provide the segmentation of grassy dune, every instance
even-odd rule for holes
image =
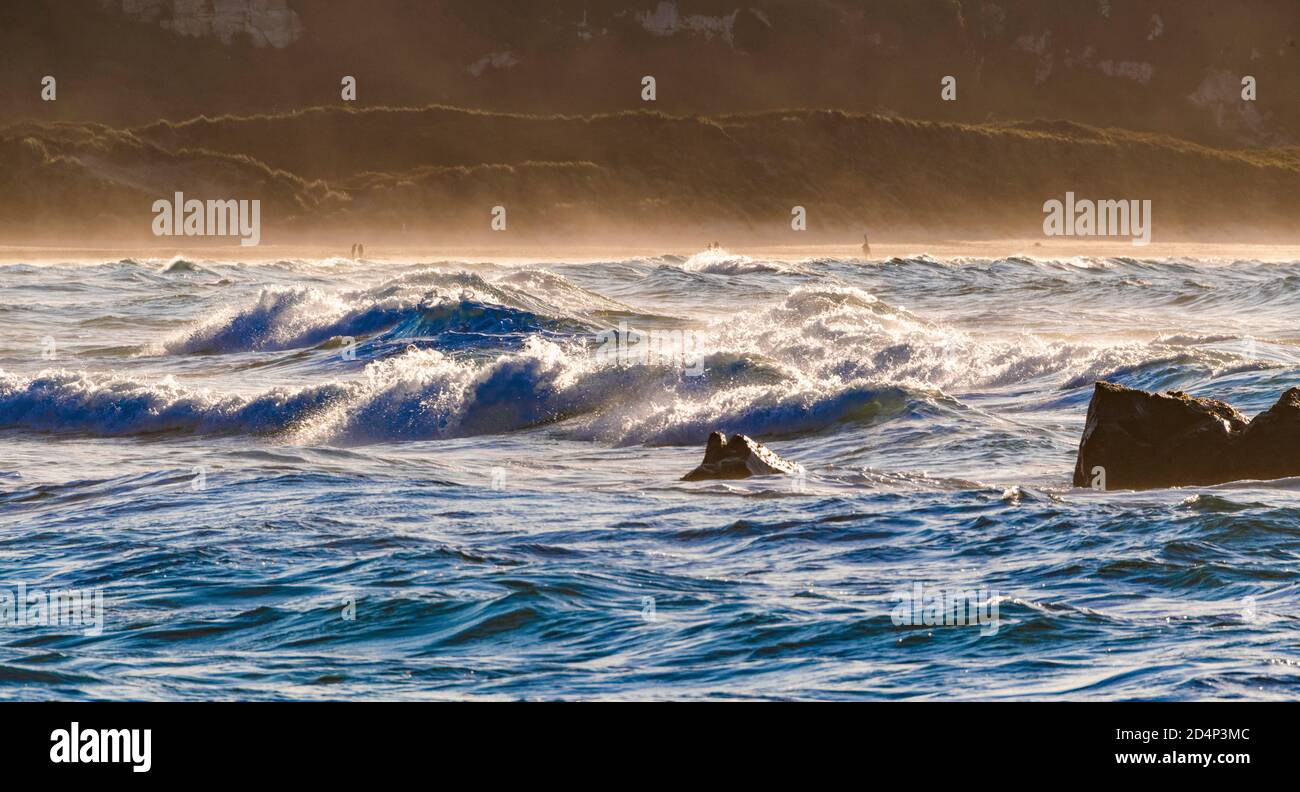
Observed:
[[[490,206],[507,206],[511,233],[539,237],[724,229],[766,241],[800,237],[789,228],[791,206],[807,207],[810,237],[853,238],[869,227],[875,235],[1035,236],[1041,234],[1042,202],[1072,190],[1078,197],[1151,199],[1157,238],[1236,239],[1294,234],[1300,204],[1300,156],[1295,148],[1219,150],[1167,136],[1044,120],[974,125],[802,109],[704,118],[635,111],[587,116],[505,114],[432,106],[357,110],[316,108],[275,115],[225,116],[118,129],[96,124],[20,124],[0,129],[0,225],[10,239],[82,232],[148,238],[151,203],[178,190],[194,198],[261,198],[264,242],[359,231],[470,238],[487,235]]]

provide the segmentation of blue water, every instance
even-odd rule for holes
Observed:
[[[66,625],[0,625],[0,698],[845,698],[1295,698],[1300,692],[1300,479],[1135,493],[1071,489],[1070,476],[1094,380],[1222,398],[1253,415],[1300,381],[1300,262],[1091,259],[764,261],[712,251],[693,256],[590,263],[132,261],[0,266],[0,588],[103,590],[106,602],[101,634]],[[804,468],[804,477],[684,483],[710,430],[748,433]],[[998,614],[994,632],[972,625],[896,625],[897,595],[916,587],[975,591]],[[630,328],[662,343],[640,358],[610,359],[602,343]]]

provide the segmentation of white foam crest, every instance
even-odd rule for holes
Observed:
[[[597,355],[595,335],[561,343],[531,335],[518,350],[489,358],[413,348],[367,365],[360,375],[299,389],[278,388],[251,396],[215,393],[167,379],[151,382],[127,376],[55,370],[28,377],[0,372],[0,428],[113,435],[165,432],[276,434],[299,443],[352,443],[431,439],[499,433],[546,425],[566,436],[619,444],[695,444],[714,429],[773,437],[815,432],[841,423],[866,421],[896,413],[919,401],[940,401],[945,392],[1019,384],[1046,377],[1046,387],[1080,383],[1125,368],[1193,354],[1210,366],[1234,364],[1231,353],[1144,342],[1086,345],[1026,334],[986,337],[922,318],[858,288],[820,285],[796,288],[774,306],[736,313],[702,328],[689,360],[655,359],[629,365]],[[266,290],[242,322],[217,321],[216,328],[276,343],[303,338],[303,330],[329,333],[339,316],[355,318],[356,300],[309,289]],[[439,276],[425,273],[367,292],[368,305],[402,302],[411,291],[421,295]],[[469,290],[485,299],[496,286],[464,273],[452,277],[457,295]]]
[[[390,328],[415,311],[453,303],[501,306],[546,318],[565,319],[600,310],[622,310],[628,307],[574,286],[560,276],[540,271],[514,272],[493,283],[474,273],[425,269],[399,276],[371,289],[329,293],[313,287],[266,287],[254,299],[225,307],[209,317],[189,325],[148,350],[151,354],[216,353],[291,349],[312,346],[339,335],[362,337]]]
[[[720,247],[701,251],[691,256],[680,265],[681,269],[688,272],[735,275],[754,273],[768,273],[792,271],[797,269],[796,265],[788,263],[781,263],[773,261],[757,260],[745,255],[731,253]]]
[[[785,299],[765,310],[739,314],[714,323],[703,334],[700,346],[709,352],[766,359],[809,382],[838,386],[853,382],[895,386],[918,392],[949,392],[1014,385],[1044,378],[1053,386],[1068,386],[1087,378],[1102,378],[1117,370],[1189,355],[1206,368],[1218,372],[1249,362],[1249,355],[1201,348],[1191,350],[1163,339],[1117,343],[1064,340],[1027,333],[986,335],[923,318],[854,287],[819,285],[794,288]]]

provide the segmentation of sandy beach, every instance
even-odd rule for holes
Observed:
[[[859,244],[741,244],[721,240],[721,247],[730,253],[771,260],[788,261],[823,258],[872,261],[915,257],[996,259],[1012,257],[1061,260],[1081,257],[1149,259],[1194,258],[1202,261],[1225,260],[1292,261],[1300,258],[1300,241],[1277,243],[1238,243],[1193,241],[1157,242],[1137,247],[1125,241],[1086,241],[1055,238],[1017,239],[900,241],[872,244],[870,255],[864,255]],[[702,239],[697,246],[684,245],[676,240],[662,244],[616,244],[572,245],[527,242],[495,245],[366,245],[366,259],[398,262],[458,261],[515,264],[523,262],[586,262],[627,260],[666,255],[691,256],[709,244]],[[144,260],[180,258],[193,261],[272,261],[277,260],[347,258],[348,245],[268,244],[251,247],[235,245],[167,245],[104,247],[47,246],[0,246],[0,263],[96,263],[126,259]]]

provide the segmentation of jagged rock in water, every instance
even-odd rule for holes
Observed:
[[[757,475],[792,475],[799,472],[800,467],[783,459],[774,452],[745,435],[736,434],[728,441],[722,433],[715,431],[708,438],[703,462],[682,479],[688,481],[719,479],[739,479]]]
[[[1097,382],[1090,402],[1073,478],[1074,486],[1091,486],[1104,481],[1104,489],[1142,489],[1213,484],[1246,479],[1266,480],[1300,475],[1300,387],[1287,390],[1273,407],[1250,420],[1226,402],[1190,396],[1178,390],[1162,394],[1145,392],[1106,382]]]

